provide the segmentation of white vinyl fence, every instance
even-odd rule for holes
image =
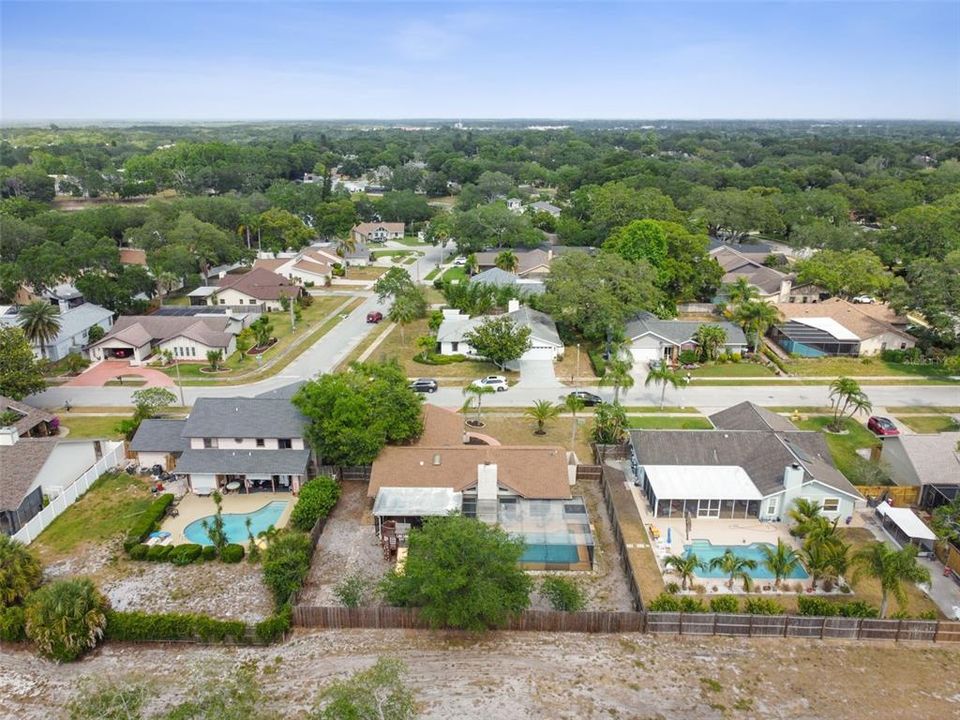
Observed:
[[[35,516],[25,524],[11,537],[25,544],[29,544],[57,517],[62,513],[89,489],[100,476],[109,470],[116,467],[121,463],[125,456],[123,442],[117,442],[113,443],[103,442],[103,448],[108,450],[99,461],[69,485]]]

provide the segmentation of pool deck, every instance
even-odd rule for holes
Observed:
[[[217,511],[211,496],[202,497],[188,492],[182,498],[177,508],[179,513],[177,517],[168,517],[162,525],[161,529],[172,533],[172,544],[182,544],[191,542],[184,536],[184,529],[194,521],[212,515]],[[222,497],[223,514],[241,514],[253,512],[272,502],[283,501],[288,503],[274,526],[279,529],[286,526],[296,499],[290,492],[277,493],[261,492],[249,494],[229,494]]]

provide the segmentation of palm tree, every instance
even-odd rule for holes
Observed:
[[[840,542],[838,529],[839,518],[835,518],[832,522],[824,517],[819,517],[810,522],[806,528],[804,544],[831,543]]]
[[[8,607],[21,602],[35,589],[41,585],[43,571],[41,564],[32,551],[25,545],[7,535],[0,534],[0,607]]]
[[[849,562],[848,554],[850,546],[838,540],[834,541],[820,541],[805,543],[802,553],[803,563],[811,576],[812,588],[816,589],[819,579],[825,578],[836,579],[846,572]]]
[[[772,304],[759,300],[752,300],[739,305],[735,312],[735,318],[752,339],[752,349],[757,352],[762,338],[770,327],[780,321],[782,317],[778,309]]]
[[[758,568],[755,560],[740,557],[736,555],[729,549],[721,555],[710,560],[708,568],[712,569],[719,569],[729,577],[727,586],[732,588],[735,580],[739,577],[743,582],[743,587],[745,591],[749,591],[751,586],[751,577],[748,571]]]
[[[465,269],[468,275],[472,275],[476,273],[479,268],[479,264],[475,254],[471,253],[466,258],[466,262]]]
[[[507,249],[500,252],[495,259],[495,266],[498,268],[508,272],[515,272],[519,265],[519,260],[516,255],[512,250]]]
[[[720,349],[724,347],[727,339],[726,331],[721,326],[705,324],[699,327],[696,332],[693,339],[701,349],[701,358],[705,361],[711,361],[716,359]]]
[[[705,565],[695,554],[691,553],[687,555],[672,555],[664,558],[664,566],[673,569],[680,578],[682,590],[686,590],[689,582],[693,581],[696,571],[704,569]]]
[[[869,413],[872,408],[872,404],[856,380],[848,377],[839,377],[830,384],[829,397],[834,410],[833,418],[827,427],[834,432],[839,432],[843,429],[842,420],[846,417],[851,417],[858,412],[864,412]]]
[[[817,519],[821,517],[822,507],[817,501],[801,497],[795,499],[787,514],[796,524],[794,531],[796,535],[803,537]]]
[[[475,424],[479,426],[482,422],[481,415],[482,395],[494,394],[495,390],[491,387],[472,384],[467,386],[463,390],[463,394],[469,397],[464,407],[468,409],[472,401],[475,397],[476,403],[475,407],[476,413],[475,420]]]
[[[341,257],[345,257],[347,253],[355,252],[357,245],[356,241],[351,232],[346,238],[337,238],[336,249],[336,253]]]
[[[618,403],[621,389],[625,392],[634,385],[634,379],[630,371],[632,366],[630,362],[622,359],[616,359],[608,363],[605,372],[599,383],[602,386],[612,386],[614,389],[614,403]]]
[[[567,410],[571,412],[573,417],[570,448],[572,452],[575,448],[577,428],[577,413],[585,407],[584,401],[575,395],[570,394],[565,397],[564,401],[564,405]]]
[[[745,277],[739,276],[733,284],[726,286],[726,295],[731,305],[738,306],[747,303],[759,297],[759,292],[757,288],[749,283]]]
[[[401,343],[405,346],[405,326],[412,322],[420,316],[421,310],[420,304],[412,293],[404,292],[395,298],[388,313],[388,319],[392,322],[396,323],[400,328],[401,336]]]
[[[880,618],[885,617],[888,608],[889,596],[893,594],[902,610],[907,605],[907,599],[904,587],[904,582],[921,583],[931,582],[929,570],[917,563],[917,546],[910,544],[899,550],[895,550],[880,541],[870,543],[853,554],[852,562],[856,569],[853,579],[855,583],[863,574],[880,582],[881,594]]]
[[[537,400],[532,407],[525,409],[524,414],[534,420],[537,424],[537,429],[534,434],[541,435],[545,434],[545,426],[547,422],[555,418],[562,412],[562,407],[547,400]]]
[[[686,384],[685,378],[664,363],[651,368],[646,377],[644,383],[645,387],[653,383],[661,385],[661,391],[660,408],[664,408],[666,386],[669,384],[675,389],[682,387]]]
[[[19,314],[21,327],[27,339],[34,343],[39,344],[41,357],[46,357],[46,344],[58,337],[61,327],[59,317],[59,311],[57,307],[49,303],[41,301],[34,301],[23,307]]]
[[[168,271],[162,271],[156,274],[155,278],[160,297],[160,305],[162,306],[164,297],[176,286],[180,279],[175,274]]]
[[[772,547],[766,544],[761,545],[761,551],[764,555],[763,566],[775,575],[775,588],[780,588],[782,580],[800,565],[800,559],[797,553],[778,538],[776,547]]]
[[[208,364],[211,370],[215,371],[219,370],[222,364],[223,356],[222,350],[209,350],[206,354]]]

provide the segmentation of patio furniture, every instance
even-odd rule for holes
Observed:
[[[650,525],[649,528],[651,537],[655,540],[658,540],[660,537],[660,532],[658,528],[654,525]]]
[[[227,483],[225,487],[229,491],[235,491],[239,489],[242,484],[238,481],[232,481]]]

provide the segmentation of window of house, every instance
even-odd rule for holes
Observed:
[[[256,441],[256,447],[263,447],[265,446],[265,442],[264,438],[257,438]]]
[[[459,342],[452,342],[452,350],[453,352],[457,352],[458,350]]]
[[[251,298],[249,301],[249,304],[252,305],[256,304],[256,300]]]
[[[839,498],[826,498],[822,500],[822,510],[825,512],[837,512],[839,509]]]
[[[224,305],[225,303],[225,299],[222,298],[218,300],[220,305]]]
[[[278,440],[278,449],[292,449],[292,439],[287,439],[282,438]]]
[[[778,506],[778,498],[771,498],[768,502],[768,504],[766,512],[768,515],[772,515],[776,514]]]
[[[236,444],[242,444],[243,442],[243,438],[236,438],[234,439]]]
[[[213,439],[211,438],[203,438],[203,445],[204,449],[209,449],[213,448]]]

